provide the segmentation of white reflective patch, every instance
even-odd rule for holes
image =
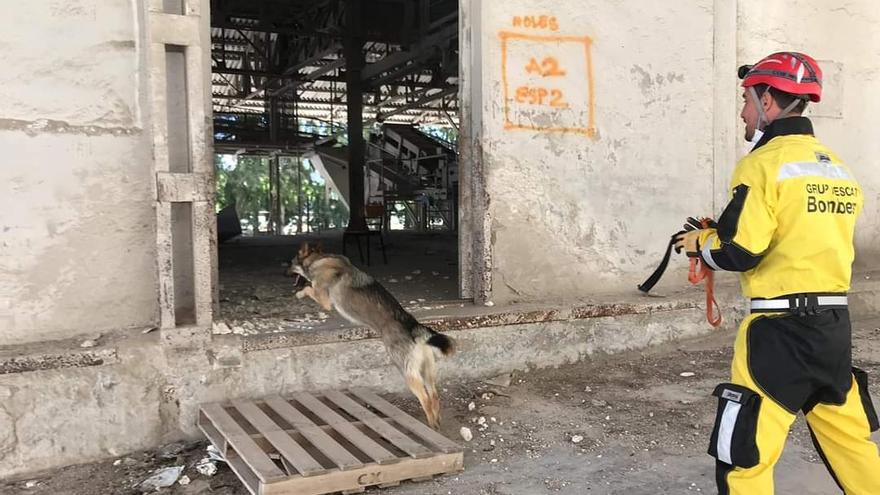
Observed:
[[[712,234],[707,237],[705,244],[701,251],[701,255],[703,259],[713,270],[718,271],[722,270],[717,264],[712,257],[711,252],[711,247],[713,243],[714,238],[718,236]]]
[[[734,402],[727,402],[720,422],[717,441],[717,459],[727,464],[733,464],[731,456],[731,446],[737,417],[741,408],[741,404]]]
[[[828,163],[814,162],[793,162],[785,164],[780,168],[777,181],[781,181],[793,178],[813,176],[834,179],[853,180],[849,173],[844,167]]]
[[[799,64],[796,76],[796,81],[799,85],[800,84],[804,75],[805,69],[805,68],[803,64]]]

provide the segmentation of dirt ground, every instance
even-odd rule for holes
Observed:
[[[715,493],[713,460],[705,453],[716,404],[710,393],[716,384],[727,379],[733,333],[719,332],[697,339],[669,344],[643,351],[600,357],[555,369],[515,371],[508,387],[477,382],[446,383],[443,394],[444,434],[465,445],[465,471],[420,483],[404,483],[396,488],[367,490],[378,495],[438,495],[641,494],[704,492]],[[205,443],[187,445],[182,452],[165,460],[156,452],[146,452],[98,463],[71,467],[8,484],[0,483],[0,493],[36,495],[109,495],[140,493],[136,486],[155,469],[166,466],[184,466],[191,483],[161,490],[170,495],[197,494],[245,495],[246,491],[225,464],[214,477],[201,476],[193,467],[205,454]],[[815,495],[839,493],[813,449],[803,419],[797,420],[776,473],[777,492]],[[880,364],[880,319],[856,323],[854,330],[855,363],[876,377]],[[415,398],[402,395],[388,399],[421,419]],[[465,444],[458,434],[460,426],[470,426],[475,438]],[[875,397],[880,396],[876,380],[871,388]],[[479,417],[485,418],[485,429],[478,427]]]

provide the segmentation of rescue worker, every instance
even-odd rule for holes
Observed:
[[[719,385],[713,393],[720,402],[708,452],[716,458],[716,482],[721,495],[766,495],[774,492],[773,469],[781,454],[790,427],[800,410],[805,414],[814,445],[838,486],[848,495],[880,495],[880,456],[870,433],[878,429],[877,416],[869,396],[866,373],[852,366],[850,321],[847,296],[854,257],[854,227],[863,203],[863,194],[851,171],[834,152],[816,139],[810,119],[800,116],[808,103],[821,101],[822,74],[816,60],[802,53],[782,52],[771,54],[754,65],[740,67],[744,102],[741,117],[746,125],[745,137],[754,147],[737,165],[731,180],[731,199],[713,228],[684,230],[675,237],[676,250],[684,249],[689,257],[700,257],[711,269],[741,272],[742,293],[750,299],[751,313],[741,324],[735,342],[731,382]]]

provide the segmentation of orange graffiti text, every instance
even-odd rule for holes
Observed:
[[[513,27],[521,28],[542,29],[553,31],[557,31],[559,27],[557,19],[555,16],[541,15],[531,15],[527,16],[514,16],[512,23]]]

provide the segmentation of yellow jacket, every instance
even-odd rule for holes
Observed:
[[[854,252],[853,239],[855,222],[863,207],[863,194],[852,173],[835,154],[814,137],[811,122],[805,117],[791,117],[772,122],[755,148],[737,164],[731,180],[731,200],[718,220],[717,229],[706,229],[700,235],[701,257],[712,269],[742,272],[741,279],[744,296],[751,298],[772,298],[785,295],[807,293],[841,293],[849,290]]]

